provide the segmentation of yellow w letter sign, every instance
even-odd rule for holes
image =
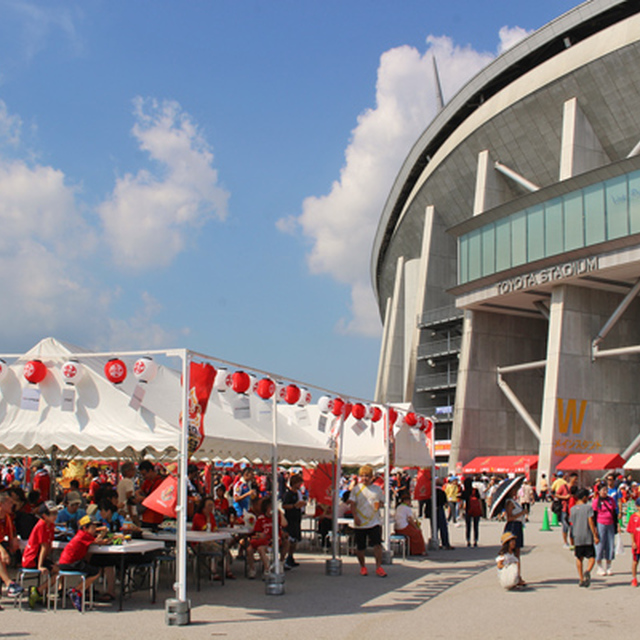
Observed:
[[[566,412],[564,409],[564,400],[561,398],[557,398],[557,407],[559,431],[562,434],[567,434],[570,426],[572,434],[578,434],[581,432],[583,420],[586,412],[587,401],[583,399],[580,403],[579,413],[577,410],[577,399],[568,399],[566,405]]]

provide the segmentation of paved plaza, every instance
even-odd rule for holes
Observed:
[[[325,575],[325,555],[299,553],[300,567],[286,573],[285,595],[265,596],[264,582],[239,578],[224,585],[206,583],[201,592],[189,591],[192,602],[192,625],[179,627],[165,625],[164,600],[173,595],[165,578],[156,605],[151,605],[145,592],[125,601],[125,610],[118,614],[113,606],[99,604],[84,616],[72,609],[54,612],[15,610],[8,598],[3,598],[0,614],[0,638],[49,639],[124,638],[138,640],[237,638],[328,640],[376,638],[439,639],[584,638],[612,634],[635,638],[640,590],[630,587],[630,550],[627,538],[625,554],[613,562],[614,575],[606,578],[595,576],[589,589],[578,588],[573,552],[563,549],[560,531],[541,532],[544,508],[537,504],[525,531],[526,554],[523,559],[523,575],[531,587],[521,592],[504,592],[498,585],[494,560],[502,527],[501,523],[481,521],[480,547],[468,549],[464,542],[464,527],[450,527],[454,551],[434,551],[425,559],[394,560],[386,579],[359,576],[355,557],[344,557],[342,576]],[[235,562],[235,574],[242,574],[242,564]]]

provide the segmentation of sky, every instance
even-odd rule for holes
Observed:
[[[93,351],[184,348],[364,399],[374,398],[382,325],[370,282],[371,246],[385,200],[407,153],[437,112],[432,57],[437,60],[445,101],[505,49],[579,3],[572,0],[530,2],[464,0],[226,0],[0,0],[0,353],[23,352],[48,335]]]

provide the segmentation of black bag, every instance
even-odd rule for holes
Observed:
[[[559,516],[562,512],[563,508],[562,501],[554,499],[552,502],[551,508],[552,512]]]

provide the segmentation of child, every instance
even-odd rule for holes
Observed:
[[[595,544],[599,544],[599,538],[595,522],[595,515],[592,505],[587,503],[589,492],[584,488],[578,490],[575,495],[575,504],[570,510],[571,536],[575,546],[574,551],[579,577],[579,586],[589,588],[591,581],[591,572],[595,563]],[[583,564],[585,557],[588,561],[586,571],[583,571]]]
[[[62,551],[59,561],[59,570],[74,571],[79,571],[86,574],[85,588],[90,588],[100,575],[100,568],[85,561],[90,544],[109,544],[105,537],[106,533],[103,529],[98,535],[97,521],[91,516],[85,515],[78,522],[78,531]],[[72,602],[78,611],[82,611],[82,601],[86,594],[77,590],[81,583],[69,590],[68,594]]]
[[[47,501],[38,508],[37,514],[39,518],[30,535],[22,556],[22,568],[38,569],[42,573],[49,574],[48,580],[37,587],[33,585],[30,590],[28,603],[30,608],[34,609],[36,604],[43,601],[43,594],[49,591],[52,578],[58,571],[50,557],[55,531],[55,524],[58,511],[63,507],[61,505],[57,505],[52,501]]]
[[[506,589],[513,589],[518,587],[520,582],[519,569],[519,561],[516,555],[516,536],[511,532],[504,532],[501,537],[501,542],[502,546],[499,554],[496,559],[499,579],[501,586]]]
[[[636,587],[638,586],[637,573],[637,567],[640,556],[640,511],[637,511],[632,514],[627,525],[626,531],[631,534],[632,550],[632,563],[631,567],[632,571],[632,579],[631,586]],[[640,508],[640,498],[637,498],[635,502],[636,506]]]
[[[257,518],[253,534],[248,545],[247,554],[248,577],[253,580],[256,576],[254,552],[257,551],[265,569],[269,567],[268,548],[272,545],[273,534],[272,506],[270,497],[266,497],[262,500],[261,509],[261,515]],[[288,552],[287,538],[282,539],[280,533],[280,529],[282,525],[282,519],[279,513],[279,529],[278,533],[281,543],[281,552],[283,556]]]

